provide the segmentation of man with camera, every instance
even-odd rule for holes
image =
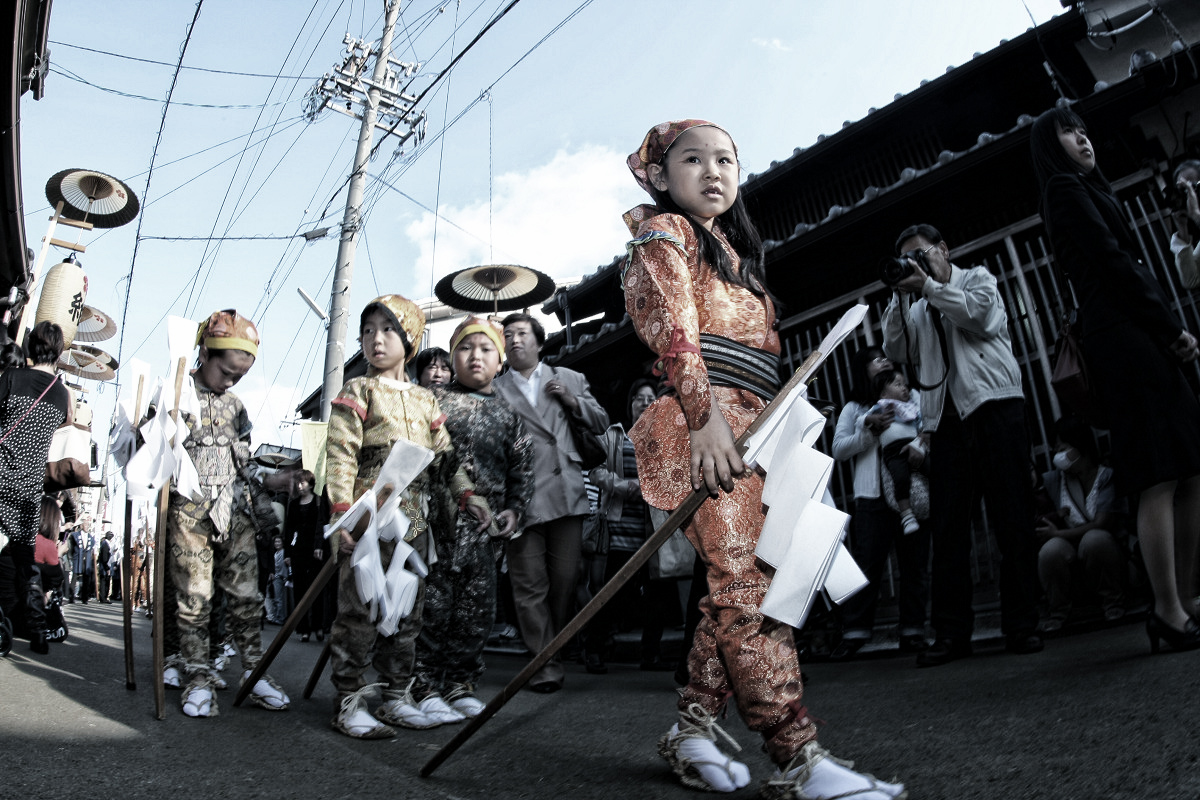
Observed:
[[[1000,553],[1001,626],[1009,652],[1024,654],[1042,651],[1043,643],[1037,632],[1037,546],[1033,526],[1034,511],[1022,384],[1019,369],[1011,348],[1006,311],[994,276],[983,266],[965,270],[950,263],[948,246],[936,228],[923,223],[903,230],[895,245],[899,257],[884,263],[883,278],[895,291],[883,317],[884,350],[891,361],[912,364],[913,384],[922,389],[921,402],[924,431],[932,431],[929,453],[932,560],[932,619],[937,641],[918,657],[918,666],[937,666],[970,655],[973,626],[970,523],[974,498],[983,492]]]

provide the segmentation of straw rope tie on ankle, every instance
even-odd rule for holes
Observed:
[[[738,752],[742,749],[735,739],[717,724],[715,715],[710,715],[699,703],[692,703],[685,713],[679,732],[680,738],[703,738],[716,742],[718,734]]]
[[[364,686],[352,693],[342,698],[341,703],[341,710],[343,714],[349,714],[354,706],[365,699],[366,695],[376,688],[385,686],[385,683],[373,683]]]

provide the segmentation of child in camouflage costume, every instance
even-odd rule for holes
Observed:
[[[424,314],[416,304],[395,294],[377,298],[363,310],[360,327],[361,349],[370,367],[367,376],[348,381],[332,404],[326,449],[327,489],[334,524],[363,492],[372,487],[396,440],[403,438],[435,452],[434,461],[404,490],[400,507],[411,523],[405,539],[428,562],[431,548],[429,515],[438,513],[437,497],[448,489],[461,508],[470,511],[482,531],[492,522],[486,499],[474,495],[474,486],[457,462],[442,412],[432,393],[407,381],[404,369],[424,331]],[[380,635],[369,607],[359,597],[350,557],[357,540],[342,529],[335,544],[340,562],[338,580],[338,611],[331,633],[332,680],[337,691],[332,728],[354,738],[374,739],[394,736],[392,725],[424,729],[462,718],[438,697],[431,697],[417,705],[412,694],[415,641],[421,626],[424,585],[423,581],[411,612],[392,636]],[[378,671],[384,700],[372,715],[366,711],[366,694],[372,690],[363,677],[370,665]],[[396,542],[379,541],[383,570],[389,567]]]
[[[424,626],[417,641],[417,683],[413,694],[422,699],[439,696],[464,718],[476,716],[485,706],[474,694],[474,685],[484,670],[482,653],[495,616],[496,570],[491,538],[508,539],[520,528],[533,488],[533,446],[521,420],[505,399],[494,392],[492,382],[500,368],[504,351],[503,327],[491,320],[468,316],[452,334],[450,351],[456,378],[436,391],[457,456],[475,485],[475,491],[487,499],[490,508],[498,510],[490,535],[480,532],[471,518],[450,513],[448,526],[436,539],[437,558],[426,581]]]
[[[188,432],[183,444],[196,467],[202,496],[193,499],[171,491],[168,510],[168,551],[166,565],[175,588],[180,654],[184,668],[183,712],[190,717],[214,717],[218,712],[210,663],[209,625],[215,586],[225,592],[228,629],[240,653],[245,678],[262,657],[260,618],[263,597],[259,594],[255,540],[256,524],[271,526],[269,501],[251,470],[249,449],[251,424],[243,403],[230,390],[255,362],[260,338],[252,322],[231,310],[214,312],[198,329],[199,367],[192,373],[201,417],[180,413]],[[266,675],[255,684],[249,699],[267,710],[285,710],[290,702],[285,692]]]

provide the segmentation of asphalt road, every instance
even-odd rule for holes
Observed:
[[[179,712],[179,692],[169,690],[167,719],[156,721],[151,687],[149,621],[135,618],[138,689],[125,689],[119,606],[67,606],[72,636],[45,656],[33,656],[22,639],[0,665],[0,798],[31,798],[48,792],[75,798],[428,798],[505,800],[515,798],[694,798],[703,796],[682,787],[655,753],[654,742],[674,721],[674,692],[670,673],[643,673],[634,665],[610,664],[610,674],[596,677],[570,665],[565,690],[551,696],[522,692],[429,779],[418,778],[418,769],[455,733],[454,727],[402,732],[390,741],[354,741],[329,729],[334,691],[325,676],[311,701],[299,697],[320,645],[292,640],[270,671],[294,697],[291,709],[281,714],[232,706],[233,690],[221,693],[220,717],[192,720]],[[977,646],[974,657],[937,668],[916,669],[911,659],[879,653],[845,664],[809,663],[806,702],[812,714],[823,721],[820,741],[836,755],[857,760],[861,769],[907,782],[912,800],[963,798],[987,800],[1142,798],[1194,800],[1200,796],[1200,744],[1195,739],[1200,652],[1150,656],[1141,624],[1132,623],[1048,642],[1045,653],[1028,656],[1005,655],[997,644]],[[741,745],[756,783],[732,797],[749,798],[772,769],[754,736],[731,711],[726,727]],[[491,656],[480,697],[489,699],[523,664],[517,656]]]

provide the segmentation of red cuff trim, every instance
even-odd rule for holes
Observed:
[[[444,413],[437,418],[432,421],[430,425],[430,430],[435,431],[439,429],[446,421],[448,419],[447,415]]]
[[[331,403],[331,405],[341,405],[348,408],[360,417],[363,422],[367,419],[367,411],[356,401],[350,398],[342,397],[336,397]]]
[[[472,490],[466,490],[459,498],[458,504],[460,511],[466,510],[468,498],[475,496],[475,494]]]
[[[343,513],[349,510],[352,504],[343,502],[341,503],[336,503],[332,505],[332,513]]]
[[[687,340],[686,335],[681,328],[677,327],[672,330],[672,338],[670,346],[666,352],[661,355],[654,367],[653,372],[654,376],[660,376],[665,373],[667,377],[666,383],[669,387],[674,385],[673,378],[676,359],[684,353],[694,353],[699,355],[701,352],[698,346]]]

